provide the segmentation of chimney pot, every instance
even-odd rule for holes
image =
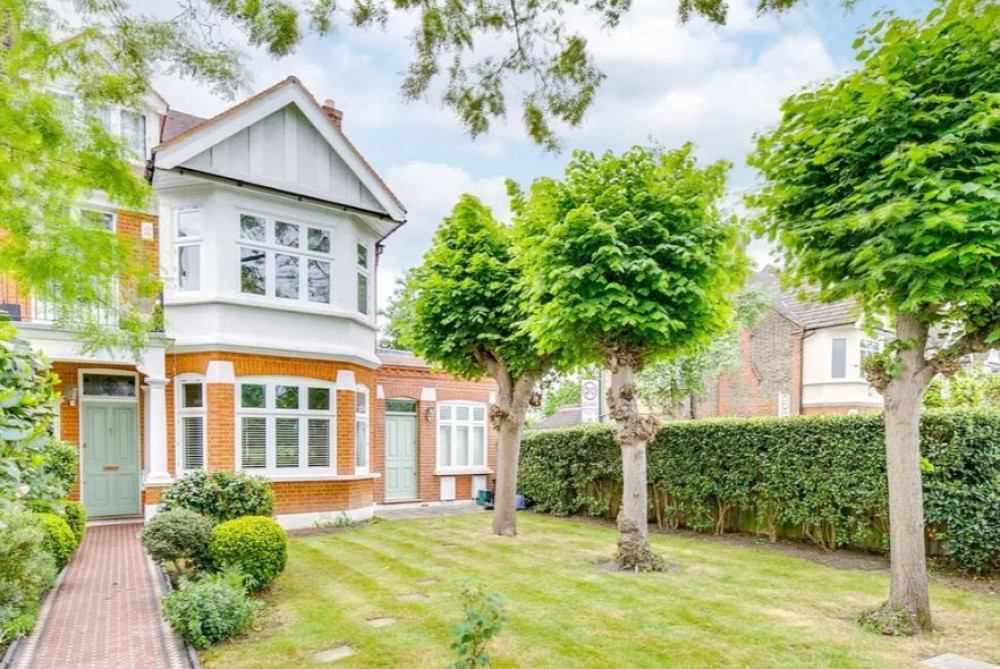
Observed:
[[[343,112],[336,108],[334,101],[330,99],[326,99],[322,107],[323,111],[331,120],[338,130],[341,128],[343,117]]]

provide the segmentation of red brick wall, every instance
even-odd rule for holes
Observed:
[[[376,383],[382,387],[386,399],[404,398],[418,400],[417,422],[418,426],[418,496],[421,501],[440,501],[440,476],[435,476],[437,443],[436,402],[420,401],[422,388],[431,388],[435,390],[437,402],[466,400],[489,404],[491,392],[497,391],[493,380],[467,381],[459,380],[445,374],[431,372],[428,368],[386,365],[376,371]],[[376,400],[373,427],[376,447],[372,455],[371,471],[385,474],[385,400]],[[470,499],[472,495],[472,475],[456,475],[456,499]],[[487,420],[487,467],[495,469],[497,434]],[[384,502],[384,477],[375,482],[375,500]],[[492,488],[492,476],[487,476],[487,485]],[[430,421],[426,416],[430,409]]]
[[[220,352],[167,354],[166,367],[169,378],[188,373],[205,375],[211,361],[220,361],[233,363],[236,377],[255,376],[286,376],[335,381],[339,370],[353,371],[357,383],[368,386],[370,399],[369,416],[373,413],[375,390],[375,376],[372,370],[349,363],[266,355]],[[344,510],[372,505],[373,485],[371,480],[355,481],[303,481],[274,483],[277,514]],[[206,388],[207,461],[209,470],[233,470],[235,466],[235,387],[230,384],[207,383]],[[354,453],[354,426],[355,394],[350,391],[337,391],[336,396],[336,460],[338,475],[355,474]],[[170,471],[176,474],[175,391],[172,383],[168,390],[168,457]]]

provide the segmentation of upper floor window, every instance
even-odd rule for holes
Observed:
[[[249,214],[241,214],[239,234],[240,244],[240,291],[244,294],[255,295],[323,304],[331,304],[331,231],[326,228],[307,225]]]
[[[88,209],[84,208],[80,210],[80,216],[83,222],[112,232],[116,231],[116,217],[113,212],[94,209]]]
[[[359,313],[364,314],[369,314],[369,287],[370,279],[369,256],[368,247],[364,244],[358,242],[356,246],[357,252],[357,308]]]
[[[861,375],[864,376],[864,366],[867,360],[880,353],[882,349],[882,341],[877,339],[862,338],[860,341],[860,367]]]
[[[484,404],[472,403],[449,402],[438,405],[438,454],[437,463],[438,469],[477,467],[484,467],[486,463],[486,408]]]
[[[242,470],[269,472],[276,474],[330,473],[333,468],[334,420],[334,386],[317,379],[245,379],[240,381],[237,400],[238,461]]]
[[[835,379],[842,379],[846,378],[846,362],[847,342],[847,338],[834,338],[831,340],[832,348],[831,377]]]
[[[369,396],[367,388],[358,385],[355,395],[355,467],[356,473],[367,473],[369,468],[368,456],[369,448]]]
[[[202,235],[200,209],[185,209],[177,212],[176,223],[176,239],[178,274],[178,288],[182,291],[196,291],[200,289],[200,279],[201,275],[200,266]]]
[[[201,377],[179,377],[176,389],[177,439],[178,467],[182,472],[203,468],[206,464],[205,450],[206,438],[206,409],[205,386]]]

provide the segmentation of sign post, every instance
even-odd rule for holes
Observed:
[[[597,423],[600,419],[600,395],[599,384],[596,379],[583,379],[581,382],[581,422],[584,424]]]

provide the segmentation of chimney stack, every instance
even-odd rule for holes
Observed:
[[[322,107],[323,112],[329,117],[338,130],[341,130],[343,115],[343,111],[337,109],[333,100],[327,99],[324,103]]]

